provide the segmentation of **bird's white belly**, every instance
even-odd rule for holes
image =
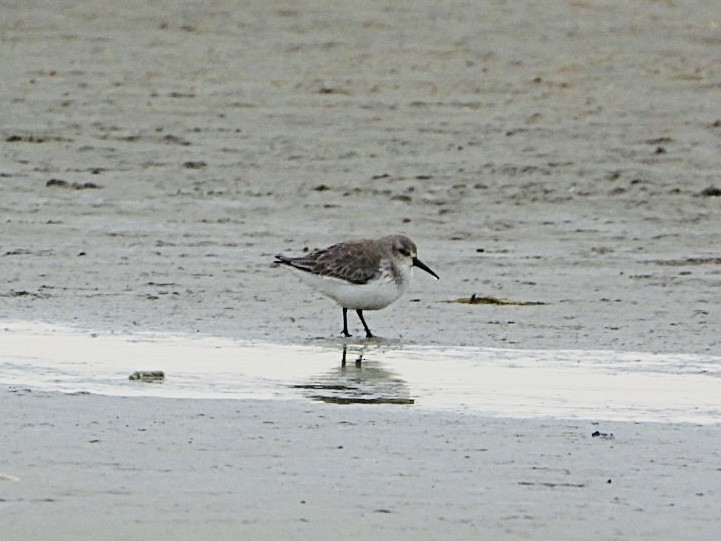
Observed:
[[[384,308],[400,298],[406,290],[411,277],[404,277],[399,284],[391,278],[373,281],[367,284],[354,284],[333,278],[320,276],[301,271],[294,272],[301,280],[321,293],[333,299],[342,307],[357,310],[376,310]]]
[[[350,285],[346,284],[335,284],[322,292],[333,299],[340,305],[346,308],[358,310],[376,310],[384,308],[394,302],[403,294],[404,290],[393,282],[375,282],[375,283],[359,285],[355,284]]]

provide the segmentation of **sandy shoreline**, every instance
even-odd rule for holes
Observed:
[[[52,10],[31,1],[5,8],[3,16],[2,139],[2,299],[8,318],[74,324],[96,330],[159,330],[291,343],[338,334],[341,315],[330,302],[310,293],[280,271],[267,268],[274,254],[322,246],[344,239],[405,232],[418,243],[421,258],[441,275],[439,283],[419,275],[407,297],[389,309],[367,315],[376,334],[413,343],[559,349],[603,349],[721,354],[716,322],[721,318],[717,240],[721,211],[718,197],[702,195],[718,181],[718,88],[721,66],[710,60],[721,17],[712,3],[626,2],[517,2],[374,4],[352,9],[311,0],[290,8],[283,3],[249,2],[243,10],[226,1],[185,6],[125,0],[114,4],[58,2]],[[448,302],[474,293],[542,305],[470,306]]]
[[[322,405],[295,401],[250,401],[142,399],[44,393],[4,388],[0,393],[1,410],[15,414],[1,423],[6,438],[0,472],[19,480],[0,480],[3,539],[181,539],[211,536],[215,539],[367,539],[375,537],[402,539],[716,539],[718,528],[719,428],[677,424],[490,419],[471,415],[424,413],[403,407]],[[613,435],[613,439],[591,436],[595,431]]]
[[[0,429],[6,438],[0,458],[0,513],[4,540],[185,539],[358,539],[384,538],[405,540],[466,539],[584,539],[593,540],[678,539],[711,540],[717,538],[721,425],[714,416],[720,406],[713,375],[704,371],[708,356],[685,357],[675,369],[652,356],[650,366],[629,368],[619,355],[609,356],[600,371],[584,374],[583,363],[599,363],[603,352],[577,352],[567,360],[550,351],[523,367],[521,351],[499,350],[474,372],[462,365],[475,362],[465,356],[455,365],[449,360],[460,351],[430,349],[425,361],[409,346],[366,352],[361,365],[354,365],[355,349],[342,370],[335,349],[256,346],[262,355],[253,359],[252,348],[226,341],[179,337],[74,335],[54,326],[14,344],[8,327],[0,335],[0,366],[16,373],[14,384],[0,383]],[[152,359],[166,359],[167,380],[161,384],[128,382],[127,373]],[[318,394],[355,397],[356,387],[363,395],[411,399],[360,405],[317,399]],[[201,397],[205,389],[227,394],[233,388],[241,399],[161,398],[159,392]],[[448,412],[437,405],[461,390],[457,377],[477,381]],[[704,424],[658,421],[671,415],[702,419]],[[279,378],[265,380],[263,389],[245,389],[254,382],[250,374]],[[435,386],[426,386],[413,372],[429,371]],[[658,420],[654,422],[606,420],[620,415]],[[564,370],[571,375],[572,393],[565,398]],[[64,393],[37,389],[48,384],[69,390]],[[643,375],[647,369],[652,378],[625,380],[629,374]],[[554,418],[542,414],[561,404]],[[247,396],[276,396],[274,400],[241,398]],[[508,411],[492,417],[482,409]],[[54,369],[60,358],[71,368]],[[662,388],[650,385],[661,374]],[[106,396],[76,389],[97,389]]]
[[[48,322],[100,333],[167,332],[292,345],[332,341],[340,329],[340,310],[269,266],[273,254],[321,246],[340,240],[404,232],[418,243],[420,257],[442,277],[439,283],[418,275],[410,293],[391,308],[366,315],[373,331],[401,347],[405,345],[721,355],[721,286],[719,158],[721,65],[715,57],[721,38],[721,13],[715,2],[600,1],[434,2],[425,0],[340,5],[326,0],[177,3],[132,1],[29,1],[3,6],[0,125],[0,302],[3,321]],[[3,539],[240,539],[717,539],[719,526],[719,425],[506,419],[387,406],[343,407],[300,401],[205,401],[53,394],[17,387],[0,389],[3,441],[0,457],[0,527]],[[471,305],[453,301],[473,294],[508,299],[511,304]],[[614,434],[614,440],[590,436],[595,431]]]

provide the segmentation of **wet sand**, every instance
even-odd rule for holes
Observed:
[[[227,2],[179,7],[174,4],[124,1],[112,4],[59,2],[50,10],[32,2],[4,9],[2,188],[2,295],[7,314],[19,319],[74,323],[90,328],[163,330],[295,343],[340,332],[341,311],[269,265],[273,254],[323,246],[344,239],[405,232],[418,243],[420,257],[442,276],[440,282],[418,275],[410,295],[393,307],[368,315],[368,324],[380,336],[434,344],[719,353],[719,256],[716,244],[721,213],[716,191],[721,116],[717,107],[721,68],[711,54],[718,40],[721,11],[714,4],[554,2],[400,3],[349,8],[312,0],[295,5],[250,1],[243,10]],[[538,306],[470,306],[444,302],[473,294],[544,303]]]
[[[428,413],[405,407],[320,405],[296,401],[248,401],[144,399],[80,395],[68,396],[3,389],[0,393],[2,412],[13,412],[13,425],[3,420],[5,440],[0,472],[20,480],[0,480],[3,539],[199,539],[368,539],[378,537],[403,540],[460,539],[715,539],[718,531],[718,428],[680,424],[491,419],[470,415]]]
[[[714,2],[398,2],[350,7],[324,1],[185,4],[123,0],[116,2],[26,2],[5,6],[0,21],[1,164],[0,304],[4,320],[49,322],[101,333],[168,332],[287,344],[324,344],[341,330],[341,311],[269,265],[274,253],[296,252],[345,239],[404,232],[417,242],[420,257],[442,277],[439,283],[419,274],[409,294],[387,310],[366,314],[373,331],[398,345],[721,355],[717,321],[721,318],[719,161],[721,64],[713,56],[721,42],[721,11]],[[9,538],[95,539],[99,532],[112,539],[246,538],[435,538],[715,539],[719,524],[718,425],[506,419],[425,411],[406,406],[342,406],[304,401],[208,401],[63,395],[19,388],[2,388],[2,432],[11,435],[0,458],[0,518]],[[510,300],[510,304],[454,303],[473,294]],[[614,440],[590,436],[595,431],[615,434]]]

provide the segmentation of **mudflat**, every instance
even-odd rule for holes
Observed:
[[[559,419],[507,419],[422,411],[407,407],[318,405],[297,401],[191,400],[69,395],[4,389],[0,392],[5,440],[0,467],[0,511],[4,539],[197,539],[206,535],[218,539],[401,539],[678,539],[713,540],[718,528],[719,427],[682,424],[574,421]]]
[[[721,10],[715,2],[410,2],[342,4],[322,0],[295,2],[32,2],[3,6],[0,21],[0,189],[0,304],[4,319],[46,322],[105,332],[172,332],[291,344],[323,341],[341,331],[340,309],[269,264],[276,253],[297,253],[343,240],[402,232],[417,242],[420,258],[441,276],[438,282],[418,272],[410,293],[386,310],[365,314],[374,333],[401,344],[719,354],[721,184],[719,172],[721,65],[715,55],[721,40]],[[190,539],[209,533],[221,538],[428,538],[715,539],[718,528],[718,425],[620,423],[600,428],[577,421],[492,419],[386,406],[346,407],[301,402],[166,400],[54,394],[6,387],[1,393],[4,433],[12,436],[0,460],[0,515],[10,538],[95,539],[101,526],[107,539]],[[595,430],[616,435],[613,441],[590,437]]]
[[[401,2],[344,6],[322,1],[188,4],[131,1],[45,4],[31,1],[4,8],[2,22],[2,284],[6,316],[116,328],[174,330],[289,342],[340,332],[340,313],[278,270],[268,270],[272,255],[399,231],[416,240],[421,258],[441,275],[440,283],[419,275],[406,301],[367,317],[380,336],[425,343],[562,348],[719,352],[719,224],[720,65],[712,56],[719,41],[721,10],[712,2],[512,2]],[[533,306],[473,306],[444,302],[473,294],[546,304]]]

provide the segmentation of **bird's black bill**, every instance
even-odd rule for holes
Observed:
[[[425,271],[433,276],[437,279],[439,279],[439,276],[432,270],[418,259],[419,258],[414,257],[412,261],[413,265]]]

